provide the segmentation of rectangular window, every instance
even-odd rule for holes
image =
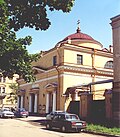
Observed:
[[[5,93],[5,87],[3,87],[3,89],[2,93]]]
[[[57,64],[57,56],[53,56],[53,66],[56,66]]]
[[[77,54],[77,64],[81,64],[82,66],[83,62],[83,55],[81,55]]]

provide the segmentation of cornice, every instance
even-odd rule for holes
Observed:
[[[109,57],[113,58],[113,53],[112,52],[104,51],[103,49],[99,50],[99,49],[90,48],[86,47],[88,48],[82,46],[78,46],[75,48],[71,46],[65,46],[64,49],[72,50],[75,51],[80,52],[80,50],[83,54],[83,52],[86,53],[93,54],[101,56]],[[72,45],[75,46],[77,45]]]
[[[98,75],[102,76],[106,76],[113,77],[113,69],[112,71],[110,70],[111,71],[105,70],[101,70],[98,68],[99,69],[93,68],[88,68],[80,67],[66,66],[60,66],[59,69],[62,70],[64,69],[65,73],[67,70],[67,72],[80,73],[94,75],[96,75],[100,76]]]
[[[85,67],[87,68],[80,66],[82,67],[77,67],[64,65],[62,66],[58,66],[58,69],[60,73],[60,76],[64,76],[65,71],[66,72],[75,73],[73,74],[77,73],[75,74],[81,74],[86,75],[84,74],[98,76],[109,77],[113,77],[113,70],[108,70],[108,69],[106,70],[102,69],[102,70],[98,68],[94,68],[88,67],[90,68]],[[36,80],[35,83],[39,83],[44,81],[53,79],[57,79],[59,77],[56,75],[52,76],[47,78],[41,79]],[[20,87],[26,86],[27,85],[31,85],[32,87],[32,83],[23,83],[25,84],[21,84]],[[52,70],[45,71],[45,73],[52,72],[50,71],[55,71],[55,69],[50,69]]]

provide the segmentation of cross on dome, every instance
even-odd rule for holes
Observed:
[[[78,27],[77,28],[77,33],[80,33],[81,29],[80,31],[80,20],[78,20],[77,23]]]

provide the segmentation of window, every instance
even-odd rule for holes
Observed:
[[[77,120],[80,118],[76,115],[68,115],[67,114],[66,119]]]
[[[3,87],[3,89],[2,93],[5,93],[5,87]]]
[[[57,65],[57,56],[53,56],[53,66]]]
[[[107,62],[106,63],[104,68],[113,69],[113,61],[109,61]]]
[[[83,56],[78,54],[77,55],[77,64],[81,64],[82,66],[83,62]]]
[[[5,93],[5,87],[0,87],[0,93]]]

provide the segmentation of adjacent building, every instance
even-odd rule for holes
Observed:
[[[79,25],[75,33],[68,36],[61,41],[57,43],[54,47],[47,51],[43,51],[40,59],[36,62],[32,63],[34,74],[37,80],[33,83],[27,83],[22,79],[17,80],[20,88],[18,92],[18,107],[24,107],[32,113],[36,113],[45,114],[57,110],[73,111],[73,110],[78,108],[78,111],[84,111],[84,110],[79,109],[80,105],[85,103],[85,99],[82,95],[88,94],[92,100],[104,100],[105,98],[104,93],[106,89],[112,89],[112,83],[108,82],[101,85],[99,84],[93,84],[89,87],[84,87],[84,85],[98,81],[105,81],[113,78],[113,47],[109,45],[109,49],[104,48],[102,44],[94,39],[90,36],[81,32]],[[78,87],[76,88],[72,88],[72,90],[69,90],[69,87]],[[86,111],[81,113],[86,114]]]
[[[114,125],[120,127],[120,68],[119,70],[120,62],[120,15],[116,16],[112,18],[111,19],[111,23],[113,35],[113,41],[114,53],[113,51],[114,55],[113,53],[114,57],[113,55],[114,63],[114,75],[113,90],[113,96],[112,100],[113,104],[113,117]]]
[[[13,90],[10,86],[12,85],[10,84],[14,84],[17,85],[17,82],[16,81],[18,77],[18,75],[14,75],[14,77],[10,79],[11,78],[5,77],[3,77],[1,73],[0,78],[0,107],[15,107],[16,103],[15,105],[15,100],[11,100],[11,98],[12,98],[10,93],[14,91]]]

